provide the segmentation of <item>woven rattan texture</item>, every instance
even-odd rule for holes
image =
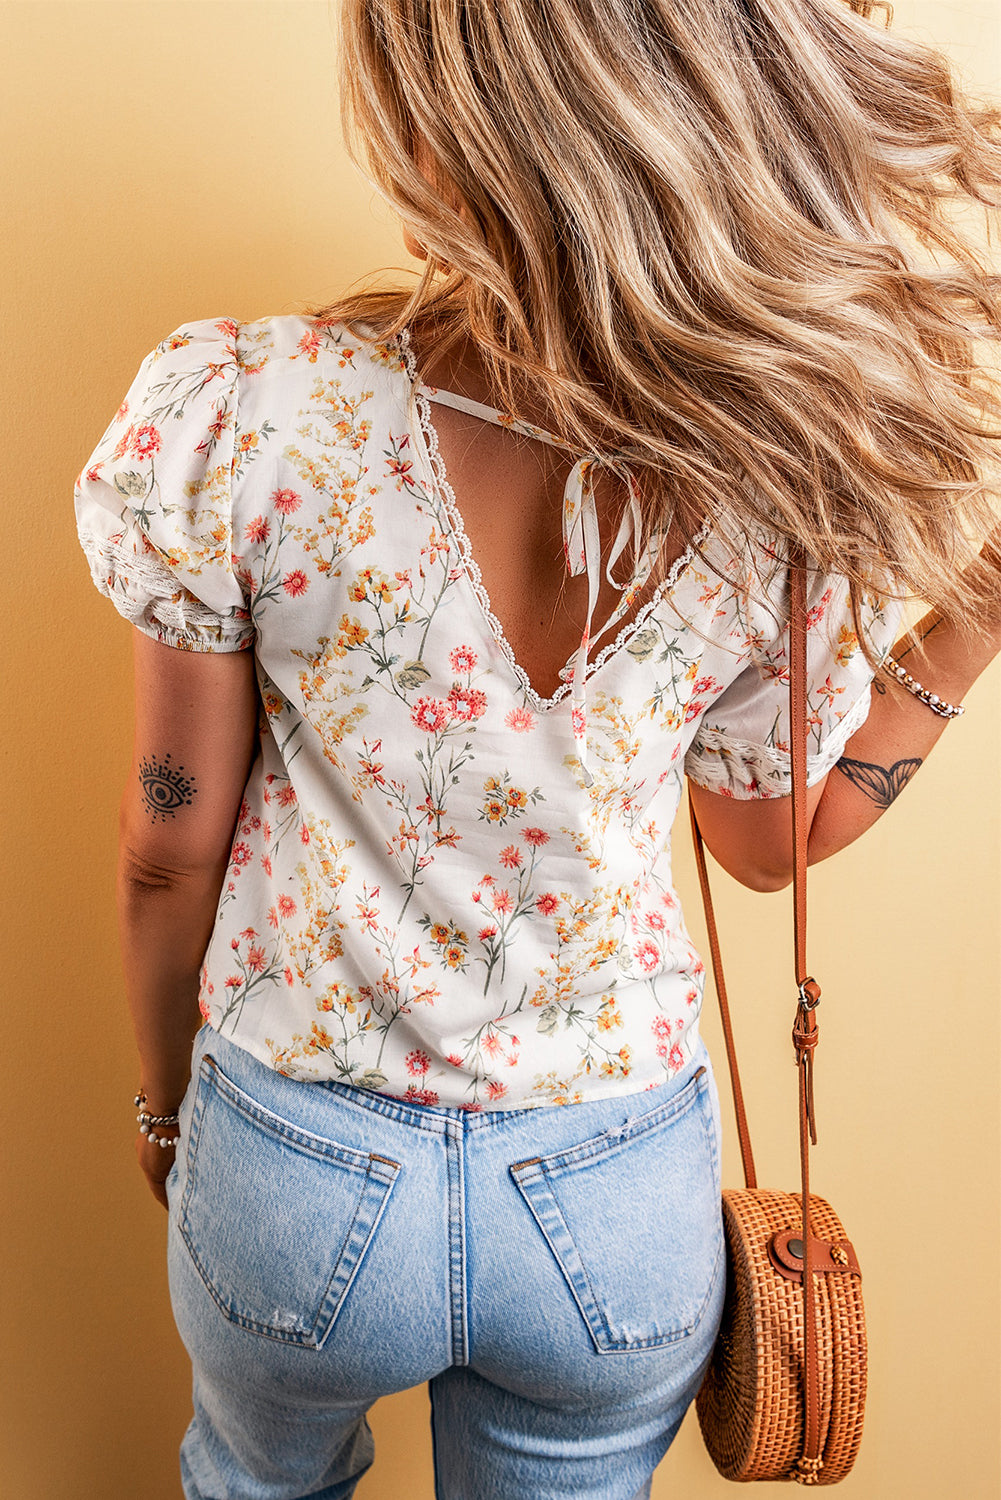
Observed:
[[[723,1216],[726,1235],[728,1287],[722,1325],[711,1365],[697,1400],[698,1416],[707,1447],[720,1472],[733,1481],[780,1480],[794,1476],[803,1449],[804,1402],[802,1389],[804,1349],[802,1286],[777,1274],[766,1253],[772,1234],[801,1226],[800,1196],[791,1193],[744,1189],[723,1192]],[[837,1482],[850,1471],[860,1445],[866,1389],[866,1335],[860,1276],[845,1273],[816,1276],[818,1316],[818,1359],[821,1382],[821,1469],[812,1482],[823,1485]],[[811,1194],[810,1209],[814,1237],[836,1244],[846,1238],[842,1225],[826,1201]]]

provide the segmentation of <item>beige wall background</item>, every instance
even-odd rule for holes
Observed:
[[[6,992],[3,1107],[5,1388],[0,1491],[14,1500],[181,1500],[175,1451],[189,1416],[188,1366],[170,1317],[162,1258],[165,1223],[132,1159],[134,1060],[117,959],[113,891],[117,801],[130,753],[130,630],[92,589],[73,529],[71,485],[150,347],[182,321],[214,315],[252,318],[330,296],[375,267],[409,265],[390,215],[344,159],[336,121],[334,40],[326,0],[58,2],[0,4],[4,53],[3,430],[6,621],[2,797],[8,822],[2,965]],[[928,765],[872,834],[811,876],[811,966],[824,986],[814,1184],[839,1209],[862,1259],[871,1344],[870,1394],[864,1447],[842,1493],[854,1500],[999,1500],[999,855],[999,673],[980,680]],[[760,1173],[770,1186],[796,1182],[788,897],[751,895],[720,874],[717,883]],[[978,89],[1001,93],[1001,18],[995,0],[898,0],[896,25],[945,45]],[[421,1389],[380,1402],[373,1414],[379,1457],[358,1491],[363,1500],[431,1500],[427,1397]],[[724,1495],[691,1416],[655,1480],[654,1497]],[[703,934],[686,837],[679,831],[677,863],[694,933]],[[739,1176],[731,1136],[728,1178]]]

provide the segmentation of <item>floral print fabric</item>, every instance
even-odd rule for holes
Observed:
[[[765,542],[735,558],[707,539],[682,557],[654,598],[585,665],[587,773],[576,750],[569,680],[548,700],[535,695],[493,616],[445,474],[406,338],[380,343],[321,320],[285,315],[239,326],[231,320],[192,322],[153,349],[76,485],[78,529],[96,585],[137,628],[181,650],[255,650],[262,709],[260,749],[247,783],[201,980],[201,1007],[210,1024],[282,1074],[341,1082],[429,1104],[501,1109],[560,1104],[649,1088],[678,1070],[693,1053],[704,979],[671,882],[671,831],[685,775],[737,799],[784,795],[788,790],[786,576]],[[871,675],[855,637],[843,579],[816,578],[809,595],[809,781],[825,775],[867,713]],[[870,599],[863,624],[880,655],[891,649],[900,611]]]

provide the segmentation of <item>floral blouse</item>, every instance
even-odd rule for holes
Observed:
[[[720,794],[746,800],[789,792],[787,580],[766,539],[735,558],[702,533],[644,607],[615,631],[645,571],[640,558],[611,620],[586,633],[558,691],[544,700],[534,692],[493,615],[438,450],[430,406],[440,399],[552,442],[540,429],[420,383],[406,333],[388,343],[352,335],[343,325],[292,315],[251,322],[199,321],[181,327],[152,350],[76,485],[77,528],[96,585],[139,630],[181,650],[254,650],[261,699],[260,744],[245,790],[201,978],[200,1007],[210,1024],[281,1073],[304,1080],[333,1080],[430,1105],[507,1109],[562,1104],[650,1088],[683,1066],[694,1049],[704,978],[671,881],[671,832],[685,776]],[[825,776],[867,714],[871,677],[853,628],[844,579],[817,577],[809,592],[809,781]],[[588,571],[593,612],[599,558],[587,474],[598,455],[577,462],[568,480],[564,524],[568,568]],[[879,657],[891,649],[900,610],[870,598],[862,621]]]

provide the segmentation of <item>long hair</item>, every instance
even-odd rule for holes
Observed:
[[[416,286],[355,292],[313,313],[390,338],[409,325],[420,349],[427,329],[441,352],[466,335],[476,342],[497,404],[516,414],[530,402],[579,453],[615,449],[638,477],[647,528],[672,506],[690,537],[705,520],[735,547],[762,533],[850,580],[856,610],[865,595],[917,596],[968,626],[997,598],[997,575],[974,552],[997,522],[994,490],[1001,398],[989,348],[1001,338],[1001,286],[955,209],[976,202],[990,219],[1001,205],[1001,110],[962,97],[944,56],[873,23],[871,0],[342,0],[341,103],[347,148],[429,255]]]

